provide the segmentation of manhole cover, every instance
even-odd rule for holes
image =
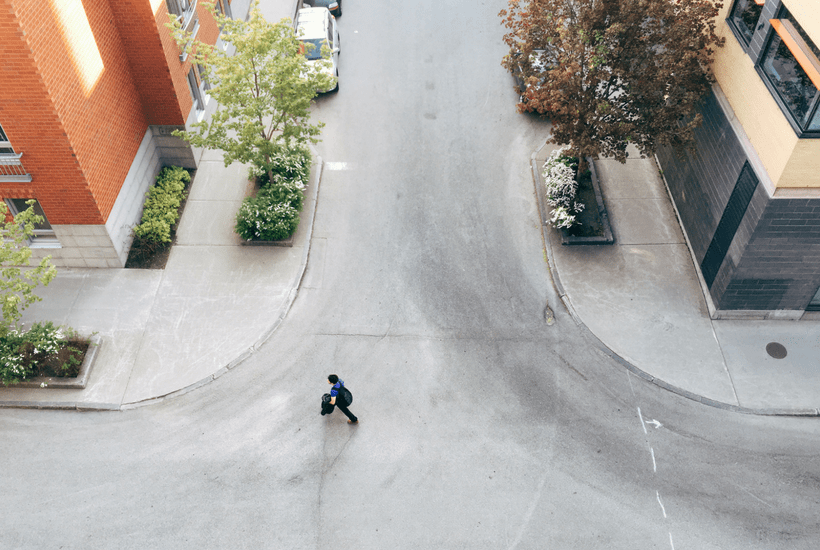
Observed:
[[[781,344],[776,342],[771,343],[767,344],[766,349],[767,353],[772,357],[776,359],[784,359],[787,355],[787,351],[785,347]]]

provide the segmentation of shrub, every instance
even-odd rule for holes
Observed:
[[[171,243],[171,227],[177,220],[179,216],[179,206],[186,195],[185,190],[186,186],[191,180],[190,174],[184,169],[180,167],[164,167],[157,177],[157,182],[147,193],[140,224],[134,228],[134,236],[140,239],[156,243]]]
[[[304,189],[308,182],[311,163],[311,153],[306,147],[291,147],[281,146],[270,158],[270,165],[251,166],[249,176],[257,177],[261,187],[266,187],[272,184],[279,184],[287,182],[293,183]],[[273,174],[273,182],[269,179],[268,168]]]
[[[289,205],[297,211],[301,212],[304,201],[304,195],[303,188],[295,182],[282,181],[283,182],[266,187],[260,190],[257,196],[263,195],[269,195],[271,201]]]
[[[249,197],[244,200],[237,214],[235,230],[243,239],[270,240],[280,240],[288,238],[294,234],[298,226],[299,220],[298,210],[289,202],[279,202],[277,189],[264,188],[254,197]]]
[[[0,382],[7,386],[37,375],[58,376],[74,376],[78,374],[83,352],[88,346],[88,339],[81,337],[72,328],[56,326],[52,322],[36,323],[26,332],[9,330],[0,335]]]
[[[0,337],[0,380],[5,385],[14,384],[31,376],[32,372],[30,366],[25,364],[23,356],[20,350],[24,342],[23,336],[17,330],[11,329],[4,332]]]
[[[543,175],[548,204],[553,207],[552,214],[550,220],[555,227],[568,228],[578,223],[575,218],[576,214],[581,212],[584,207],[583,203],[575,201],[578,185],[575,178],[577,162],[573,159],[563,156],[562,150],[555,150],[545,162]]]

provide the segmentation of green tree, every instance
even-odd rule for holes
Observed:
[[[34,302],[42,300],[32,292],[40,284],[47,286],[57,273],[56,269],[51,263],[51,256],[45,256],[35,268],[30,268],[31,249],[27,245],[27,241],[34,233],[35,225],[44,221],[43,217],[35,214],[33,207],[35,200],[27,201],[29,208],[11,218],[4,202],[0,201],[0,214],[4,219],[0,231],[0,292],[3,317],[0,330],[4,333],[11,329],[17,329],[24,309]]]
[[[518,110],[535,112],[548,116],[553,124],[551,142],[569,146],[569,153],[578,158],[606,156],[625,162],[627,144],[635,144],[643,155],[651,154],[660,143],[681,149],[694,146],[694,129],[702,123],[695,107],[714,81],[710,68],[715,47],[721,47],[724,40],[715,34],[715,21],[721,4],[713,0],[510,0],[508,10],[501,10],[502,23],[509,31],[503,38],[511,50],[502,63],[507,69],[519,73],[527,85]]]
[[[257,173],[266,172],[273,179],[271,160],[281,151],[316,143],[323,123],[310,123],[310,105],[318,90],[332,88],[334,77],[321,71],[326,60],[310,66],[304,54],[305,45],[298,39],[288,18],[272,25],[264,19],[255,0],[247,21],[228,18],[215,10],[213,2],[205,4],[221,29],[221,40],[236,49],[233,53],[197,40],[181,29],[179,21],[172,17],[169,25],[178,44],[200,68],[201,74],[210,85],[209,95],[219,103],[219,108],[210,119],[192,125],[195,131],[175,131],[175,135],[198,147],[223,150],[225,167],[236,161],[253,164]]]

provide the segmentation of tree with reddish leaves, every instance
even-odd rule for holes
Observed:
[[[659,144],[691,149],[694,143],[694,129],[701,124],[701,117],[694,109],[714,81],[710,67],[715,48],[723,45],[724,40],[715,34],[715,21],[721,5],[714,0],[510,0],[508,8],[499,13],[508,32],[503,38],[511,50],[501,63],[525,82],[518,109],[548,116],[553,124],[551,142],[569,146],[569,153],[579,158],[604,156],[626,161],[628,144],[635,144],[643,156],[651,154]]]

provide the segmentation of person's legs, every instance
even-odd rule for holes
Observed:
[[[337,408],[343,412],[350,420],[350,421],[354,423],[358,421],[357,417],[352,413],[351,413],[347,407],[338,403],[336,404]]]

